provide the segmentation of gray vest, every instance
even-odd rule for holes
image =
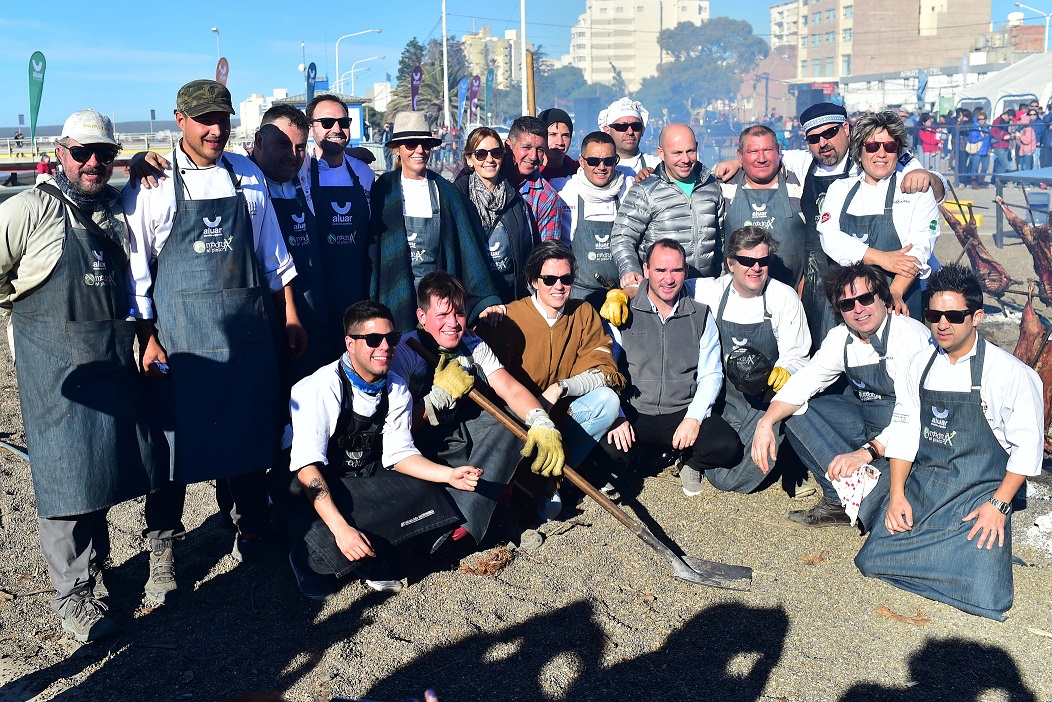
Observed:
[[[641,414],[650,416],[676,413],[686,409],[695,395],[700,341],[705,329],[708,312],[708,306],[685,295],[681,298],[675,312],[663,323],[647,297],[648,285],[644,280],[630,306],[629,319],[621,334],[623,352],[621,366],[628,383],[625,395],[629,404]]]

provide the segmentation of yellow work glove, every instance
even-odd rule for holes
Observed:
[[[558,477],[562,475],[565,458],[561,435],[546,413],[540,409],[531,410],[527,418],[527,422],[530,426],[527,437],[526,443],[521,453],[522,457],[528,457],[536,451],[536,455],[531,466],[531,471],[546,477]]]
[[[473,386],[474,378],[456,360],[450,361],[449,356],[443,355],[435,372],[433,380],[433,385],[448,393],[454,401],[458,400],[469,392]]]
[[[627,295],[623,290],[614,288],[608,291],[605,301],[601,308],[600,313],[601,317],[608,321],[616,327],[620,327],[627,321],[628,315],[628,305],[629,299]]]
[[[785,369],[777,366],[772,369],[767,380],[767,384],[776,392],[781,390],[792,375]]]

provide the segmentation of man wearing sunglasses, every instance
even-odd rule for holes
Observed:
[[[694,298],[716,312],[715,321],[719,331],[726,381],[715,409],[736,431],[744,446],[750,446],[757,422],[768,407],[770,397],[784,386],[792,374],[807,363],[811,342],[802,305],[794,289],[770,276],[770,269],[779,246],[766,227],[746,226],[733,231],[727,242],[726,274],[718,278],[701,278],[696,281]],[[770,471],[761,470],[752,459],[749,451],[745,451],[738,464],[708,470],[704,475],[717,489],[747,493],[757,489]],[[780,425],[774,425],[777,440],[781,440]],[[700,491],[700,482],[693,488]]]
[[[118,192],[108,185],[119,148],[110,119],[92,110],[81,110],[67,119],[55,149],[62,171],[0,204],[0,305],[10,312],[15,368],[37,508],[41,548],[55,594],[51,604],[61,618],[62,627],[80,641],[92,641],[116,630],[101,601],[108,596],[102,570],[109,555],[108,507],[151,492],[168,480],[162,435],[146,423],[151,416],[142,393],[132,349],[135,323],[127,320],[125,230]],[[148,513],[148,528],[156,527]]]
[[[880,578],[895,586],[977,615],[1003,621],[1013,602],[1011,535],[1012,500],[1027,478],[1041,474],[1044,440],[1043,393],[1041,379],[1034,370],[978,334],[977,328],[984,315],[981,283],[970,269],[956,264],[941,269],[929,278],[930,299],[925,315],[937,348],[916,353],[899,376],[894,418],[887,434],[886,456],[890,459],[890,491],[876,506],[884,524],[876,526],[854,560],[863,575]]]
[[[425,459],[415,445],[411,432],[412,400],[405,379],[390,371],[401,334],[395,330],[390,309],[371,301],[360,301],[345,310],[345,353],[295,385],[292,393],[291,422],[283,440],[292,473],[276,470],[271,473],[271,492],[291,544],[289,559],[301,591],[307,598],[322,601],[338,589],[341,579],[351,574],[361,578],[368,589],[391,593],[401,591],[400,574],[386,556],[395,546],[415,536],[460,521],[454,505],[437,483],[457,490],[474,491],[482,472],[470,466],[444,466]]]
[[[600,112],[598,120],[599,127],[613,138],[619,159],[618,170],[632,180],[640,172],[648,169],[653,170],[661,163],[661,159],[653,155],[642,153],[640,148],[649,118],[649,113],[639,102],[623,96]]]
[[[232,554],[239,562],[259,551],[262,535],[269,531],[264,471],[274,463],[279,427],[279,383],[273,329],[283,329],[282,341],[293,360],[303,353],[307,340],[297,315],[291,283],[297,271],[285,244],[261,170],[247,157],[224,151],[230,134],[231,98],[226,86],[211,80],[195,80],[179,88],[174,113],[183,135],[167,159],[173,166],[156,188],[135,188],[132,180],[122,193],[131,239],[130,283],[135,293],[130,305],[132,315],[138,319],[142,367],[166,421],[175,489],[149,496],[145,510],[168,522],[168,528],[149,533],[151,577],[145,589],[149,600],[163,604],[176,588],[174,542],[184,531],[181,522],[186,484],[208,480],[223,481],[233,499],[232,518],[238,529]]]
[[[757,424],[751,447],[752,460],[764,471],[768,471],[777,457],[776,423],[783,420],[787,438],[824,493],[815,507],[809,510],[789,512],[788,520],[810,527],[849,526],[857,521],[847,510],[834,482],[851,476],[863,466],[871,465],[881,471],[876,493],[887,493],[887,461],[884,457],[896,394],[896,375],[912,355],[930,347],[931,336],[925,326],[910,317],[890,314],[891,294],[884,273],[871,266],[859,262],[849,266],[831,266],[825,278],[825,290],[839,325],[830,331],[810,361],[790,377]],[[856,515],[866,531],[875,528],[876,510],[871,502],[862,501],[863,510]],[[833,394],[814,397],[844,377],[852,394]]]

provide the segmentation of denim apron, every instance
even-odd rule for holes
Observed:
[[[981,548],[966,539],[975,522],[961,520],[991,498],[1006,474],[1008,455],[995,437],[983,412],[980,388],[987,341],[978,336],[976,353],[970,364],[971,388],[963,392],[925,390],[924,382],[939,351],[935,351],[922,373],[919,392],[922,430],[917,454],[905,486],[905,495],[913,510],[914,524],[910,531],[891,535],[886,528],[875,528],[854,560],[859,569],[866,577],[877,577],[897,587],[952,606],[972,614],[1003,621],[1013,602],[1013,577],[1011,567],[1011,514],[1005,520],[1005,547]],[[880,515],[886,512],[890,498],[880,500]]]
[[[847,195],[840,215],[839,224],[841,231],[847,233],[876,250],[887,252],[897,251],[903,247],[896,230],[893,218],[893,206],[897,183],[897,173],[892,173],[888,186],[883,213],[872,215],[853,215],[848,213],[849,206],[860,187],[861,181],[854,184]],[[919,279],[914,278],[903,298],[909,308],[911,317],[921,321],[921,289]],[[895,276],[885,272],[889,285]]]
[[[600,283],[596,276],[611,282],[615,287],[619,285],[620,276],[618,266],[611,253],[610,240],[613,221],[607,222],[592,221],[585,218],[585,203],[582,197],[578,195],[577,211],[578,219],[571,243],[577,266],[576,276],[571,294],[571,299],[585,299],[598,311],[603,305],[608,288]],[[620,199],[614,198],[615,212],[620,206]]]
[[[849,177],[849,170],[846,166],[842,173],[834,175],[819,175],[817,171],[818,160],[813,158],[804,179],[801,207],[806,223],[804,248],[807,256],[804,269],[804,284],[802,300],[812,339],[812,350],[816,350],[830,330],[838,324],[824,292],[823,279],[829,265],[829,259],[822,247],[817,227],[825,195],[832,182]]]
[[[847,346],[852,343],[863,343],[850,334],[843,350],[845,374],[854,398],[847,395],[824,395],[811,400],[804,414],[791,416],[786,423],[786,434],[802,460],[818,478],[818,483],[828,485],[828,479],[822,477],[835,456],[856,451],[886,428],[891,422],[895,404],[894,381],[887,371],[887,347],[892,318],[888,315],[882,336],[870,336],[870,342],[879,355],[878,362],[853,367],[848,365]],[[879,521],[877,505],[888,493],[890,476],[887,458],[882,458],[871,463],[882,472],[877,484],[861,506],[858,516],[867,530]]]
[[[725,364],[733,348],[748,346],[763,355],[774,363],[778,357],[778,348],[770,313],[767,309],[765,291],[762,297],[764,309],[764,320],[757,323],[742,323],[727,321],[723,317],[732,285],[728,285],[722,296],[715,319],[720,333],[721,348]],[[722,416],[738,433],[744,446],[751,446],[756,425],[770,404],[752,396],[746,397],[731,381],[725,381],[723,389],[723,403]],[[705,471],[705,478],[719,490],[747,493],[755,489],[766,476],[752,460],[750,452],[746,450],[742,459],[736,466]],[[779,445],[782,437],[778,424],[774,429]]]
[[[315,220],[297,176],[294,181],[297,196],[293,199],[271,197],[276,217],[288,250],[295,263],[297,274],[291,283],[297,313],[308,338],[308,346],[303,356],[290,362],[290,374],[288,386],[309,375],[340,353],[341,345],[334,349],[327,339],[329,313],[322,269],[321,247]]]
[[[427,274],[439,269],[439,252],[441,233],[441,216],[438,198],[437,187],[428,178],[428,186],[432,216],[428,218],[409,216],[404,217],[410,252],[414,291],[416,290],[421,279]]]
[[[740,178],[727,215],[724,230],[730,233],[744,226],[758,226],[768,230],[779,245],[778,251],[772,255],[769,271],[771,277],[796,289],[803,274],[806,261],[805,243],[806,237],[806,224],[794,209],[788,195],[785,178],[779,174],[777,188],[757,189],[742,187]]]
[[[367,535],[374,548],[383,551],[422,533],[461,521],[453,502],[439,484],[421,480],[382,466],[383,427],[388,414],[388,387],[384,387],[375,413],[370,417],[364,417],[353,412],[353,389],[341,361],[336,370],[340,377],[342,389],[341,411],[327,448],[329,463],[321,468],[334,504],[349,523]],[[295,512],[289,515],[295,538],[303,538],[313,556],[325,562],[337,577],[343,577],[353,571],[362,562],[349,560],[342,552],[329,528],[317,513],[306,495],[297,476],[293,473],[289,486],[289,505]]]
[[[344,352],[343,314],[349,306],[368,297],[369,273],[367,268],[368,224],[370,213],[367,194],[347,158],[343,161],[353,184],[349,186],[320,186],[318,160],[311,159],[311,197],[315,210],[321,265],[320,271],[324,285],[328,315],[325,332],[318,340],[324,352],[323,365]]]
[[[268,321],[270,294],[262,281],[254,251],[253,227],[240,181],[225,157],[217,167],[225,168],[236,193],[232,196],[206,200],[189,200],[179,166],[173,169],[176,203],[171,233],[157,259],[153,298],[157,315],[157,335],[166,352],[171,372],[167,379],[153,383],[156,392],[171,395],[161,400],[173,413],[166,430],[172,450],[172,480],[185,483],[227,478],[267,469],[272,463],[276,448],[279,387],[273,335]]]
[[[38,516],[44,518],[71,516],[96,511],[155,490],[166,480],[162,440],[157,442],[156,459],[148,418],[152,416],[146,403],[133,352],[135,321],[128,318],[129,305],[124,278],[127,265],[119,221],[109,214],[113,229],[105,231],[65,199],[58,189],[48,184],[37,187],[62,201],[65,230],[62,253],[54,270],[42,285],[12,303],[12,328],[17,360],[16,371]]]

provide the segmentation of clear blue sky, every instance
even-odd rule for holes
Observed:
[[[440,0],[397,0],[393,2],[304,3],[255,0],[250,3],[149,3],[120,0],[101,3],[45,0],[41,3],[5,3],[0,16],[0,127],[14,127],[19,112],[28,116],[27,65],[32,51],[43,50],[48,62],[39,124],[60,124],[73,110],[91,107],[123,121],[148,118],[152,107],[163,120],[170,117],[178,87],[191,79],[214,76],[217,49],[213,25],[219,28],[222,53],[231,63],[229,86],[236,104],[252,93],[269,94],[273,88],[284,87],[295,93],[302,90],[300,41],[305,42],[307,59],[335,81],[335,41],[341,35],[377,27],[384,31],[344,40],[340,46],[340,71],[347,72],[355,60],[381,54],[387,58],[367,63],[371,70],[356,73],[357,93],[396,70],[401,50],[410,37],[440,36]],[[567,51],[570,28],[584,9],[586,0],[527,0],[527,38],[556,58]],[[491,24],[495,34],[519,26],[518,0],[447,0],[448,31],[458,36],[473,30],[472,14],[480,13],[473,25]],[[769,1],[711,0],[711,14],[748,20],[759,35],[769,32]],[[1001,22],[1014,7],[1011,0],[992,0],[994,22]],[[1052,0],[1033,0],[1027,4],[1052,11]],[[1029,22],[1044,21],[1028,11]]]

